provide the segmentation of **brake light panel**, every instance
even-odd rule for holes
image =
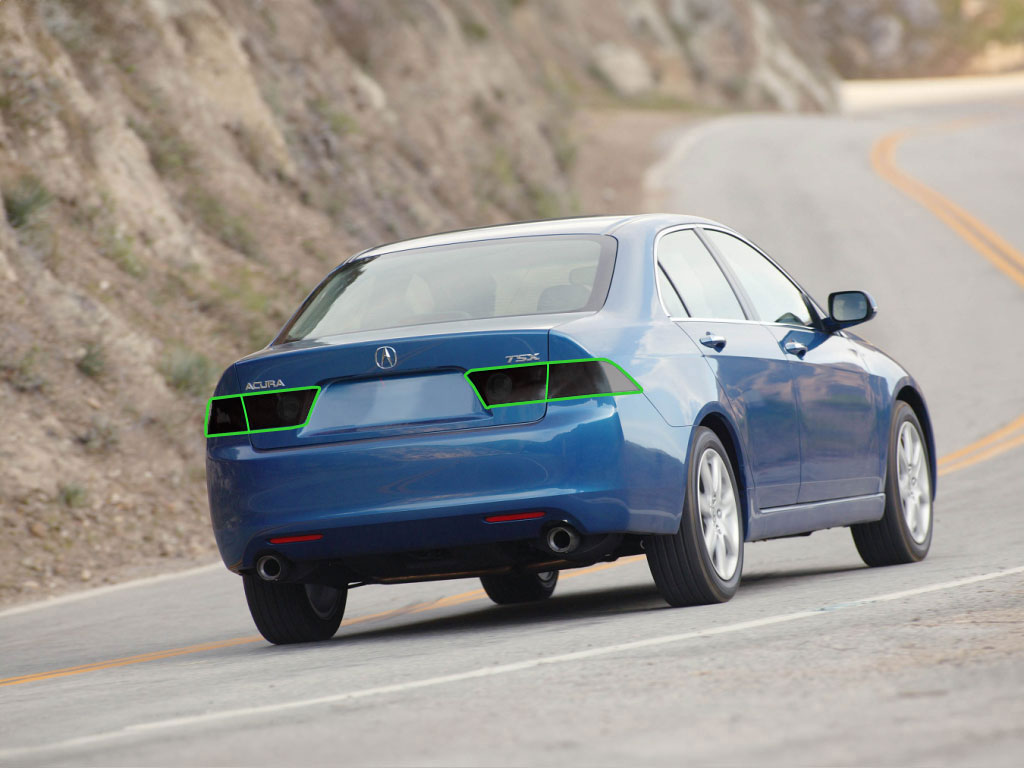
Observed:
[[[266,391],[255,394],[219,396],[211,398],[208,404],[205,425],[205,436],[209,438],[296,429],[300,429],[308,424],[321,390],[319,386]]]
[[[643,393],[642,387],[621,366],[605,358],[582,359],[471,369],[464,374],[485,409],[575,399]]]

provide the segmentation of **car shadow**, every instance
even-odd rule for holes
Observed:
[[[434,616],[412,613],[390,618],[390,620],[415,617],[416,621],[379,627],[362,627],[342,628],[334,640],[350,642],[358,640],[400,636],[404,637],[469,630],[493,630],[525,624],[564,623],[568,621],[583,621],[610,614],[618,615],[669,608],[660,597],[652,584],[632,585],[552,597],[541,602],[502,606],[494,605],[485,597],[471,610],[452,615]]]
[[[665,603],[651,582],[554,596],[542,602],[503,606],[495,605],[485,598],[475,602],[471,610],[439,616],[411,612],[388,617],[388,626],[343,627],[334,640],[349,642],[384,638],[409,637],[462,631],[493,630],[522,625],[591,620],[597,617],[673,609]],[[862,570],[867,567],[850,565],[771,571],[742,577],[741,590],[759,589],[790,580]]]
[[[784,570],[773,570],[750,574],[744,574],[741,581],[741,589],[757,588],[762,584],[772,584],[789,580],[800,579],[813,576],[820,576],[861,571],[866,571],[868,567],[862,564],[841,565],[807,568]]]

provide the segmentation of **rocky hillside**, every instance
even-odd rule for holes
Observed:
[[[854,0],[803,0],[806,20],[815,37],[827,42],[827,59],[843,77],[855,78],[933,76],[983,72],[995,72],[1024,68],[1024,0]],[[792,8],[792,0],[776,0],[775,5]]]
[[[578,208],[570,180],[577,150],[572,113],[577,104],[625,103],[652,108],[687,106],[828,109],[835,103],[832,88],[792,19],[762,3],[720,0],[99,0],[4,0],[0,5],[0,271],[0,539],[0,601],[11,601],[213,555],[204,488],[202,413],[214,379],[231,360],[267,343],[302,297],[328,269],[350,252],[377,242],[453,227],[572,213]]]

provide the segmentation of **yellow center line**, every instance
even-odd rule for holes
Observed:
[[[950,465],[942,467],[939,471],[940,476],[952,473],[971,466],[994,457],[1019,446],[1024,445],[1024,435],[1020,435],[1014,438],[995,445],[990,448],[968,458]]]
[[[76,666],[0,679],[0,687],[10,686],[137,664],[263,641],[262,636],[250,636],[200,644],[95,662]],[[482,599],[487,595],[481,588],[431,601],[349,619],[342,622],[342,628],[374,620],[390,618],[406,614],[414,614],[462,604]],[[563,573],[560,580],[571,578],[635,562],[643,556],[624,557],[614,562],[600,564]]]
[[[986,436],[938,460],[939,467],[952,463],[959,464],[964,457],[979,450],[1008,436],[1024,427],[1024,416],[1020,416],[1005,426]]]
[[[939,126],[892,132],[881,137],[872,147],[870,157],[872,167],[879,176],[928,210],[1001,272],[1024,289],[1024,255],[988,226],[957,204],[901,169],[894,159],[895,150],[908,138],[928,134],[952,132],[975,126],[992,118],[958,120]],[[1024,435],[1013,436],[1024,427],[1024,415],[1003,427],[960,449],[939,459],[940,477],[974,465],[1024,444]]]
[[[1024,255],[985,224],[961,207],[935,190],[909,175],[898,166],[894,159],[895,150],[908,138],[926,133],[935,133],[935,128],[898,131],[885,135],[875,143],[871,151],[871,164],[876,173],[899,190],[919,203],[944,223],[1005,275],[1024,288]],[[939,129],[946,131],[960,130],[979,121],[959,121]]]

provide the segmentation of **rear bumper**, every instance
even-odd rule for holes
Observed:
[[[322,533],[321,540],[278,545],[273,548],[297,562],[534,539],[551,521],[566,520],[585,534],[614,533],[668,533],[678,529],[690,427],[669,428],[644,396],[631,396],[549,404],[546,417],[530,424],[368,440],[270,451],[255,451],[244,437],[208,440],[207,477],[212,524],[223,560],[233,570],[251,569],[257,553],[270,548],[270,537]],[[486,515],[535,510],[545,511],[544,519],[486,524]]]

